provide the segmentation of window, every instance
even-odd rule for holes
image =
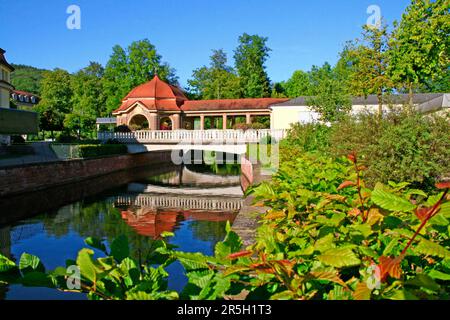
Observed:
[[[2,68],[1,69],[0,80],[1,80],[5,81],[9,83],[10,81],[9,76],[9,72],[6,70]]]

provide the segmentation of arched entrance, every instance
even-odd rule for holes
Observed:
[[[135,115],[130,119],[129,124],[130,129],[134,131],[137,130],[149,129],[149,123],[147,119],[144,115],[136,114],[138,115]]]
[[[162,117],[160,120],[160,124],[159,129],[162,130],[172,130],[172,121],[170,117]]]

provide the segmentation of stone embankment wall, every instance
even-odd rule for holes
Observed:
[[[36,191],[55,186],[81,181],[87,179],[104,175],[122,170],[154,165],[159,166],[165,164],[171,163],[171,153],[166,151],[155,152],[136,154],[131,154],[92,159],[86,159],[59,161],[0,168],[0,198],[4,196]]]

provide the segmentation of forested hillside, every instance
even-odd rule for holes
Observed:
[[[41,91],[41,81],[43,77],[43,74],[46,70],[33,67],[32,66],[12,64],[15,70],[11,75],[11,81],[14,86],[17,90],[21,90],[34,93],[39,95]]]

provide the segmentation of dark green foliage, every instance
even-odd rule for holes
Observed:
[[[80,156],[83,158],[88,158],[105,156],[114,155],[125,154],[127,153],[127,149],[126,145],[118,144],[99,144],[97,145],[80,145],[79,148]]]
[[[239,84],[239,80],[233,68],[227,65],[227,57],[225,52],[221,49],[219,50],[213,50],[213,53],[210,58],[210,67],[204,66],[193,71],[192,79],[188,80],[189,87],[194,99],[226,99],[239,98],[241,95],[241,89]]]
[[[118,125],[120,126],[114,127],[114,132],[131,132],[131,129],[126,125]]]

